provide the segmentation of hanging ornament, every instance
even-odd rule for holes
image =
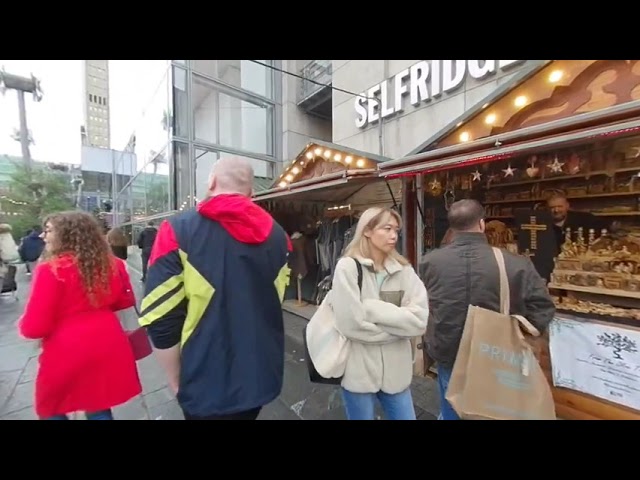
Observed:
[[[453,203],[455,203],[456,198],[454,189],[452,187],[448,186],[444,194],[444,198],[445,208],[448,211]]]
[[[504,173],[504,177],[512,177],[514,176],[514,172],[518,169],[516,168],[512,168],[510,164],[509,164],[507,168],[502,170]]]
[[[442,185],[440,181],[436,178],[435,178],[428,184],[430,192],[433,196],[439,196],[442,191]]]
[[[491,187],[489,186],[493,183],[499,182],[500,178],[500,175],[495,173],[493,173],[489,175],[487,182],[487,187]]]
[[[571,154],[567,163],[567,172],[571,175],[575,175],[579,173],[580,173],[581,165],[581,160],[577,153],[576,154],[575,152]]]
[[[553,163],[548,165],[548,166],[551,170],[554,173],[561,173],[564,163],[560,162],[559,161],[557,154],[556,153]]]
[[[537,157],[538,156],[534,155],[529,159],[529,168],[527,168],[526,172],[529,178],[533,178],[537,177],[539,173],[539,169],[536,165]]]
[[[473,178],[472,179],[473,182],[477,181],[481,181],[482,174],[476,168],[476,171],[471,174]]]

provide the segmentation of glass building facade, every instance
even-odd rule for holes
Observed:
[[[254,166],[256,190],[268,188],[277,172],[278,138],[276,115],[279,73],[272,69],[247,60],[170,60],[153,62],[158,72],[157,83],[148,85],[149,98],[127,145],[115,147],[136,155],[122,154],[116,164],[116,194],[114,200],[114,223],[124,227],[134,238],[149,220],[160,220],[195,205],[197,201],[206,196],[208,174],[214,162],[223,156],[236,155],[249,159]],[[275,66],[273,60],[259,60],[258,62]],[[119,173],[135,171],[133,176]],[[137,165],[125,165],[133,161]]]

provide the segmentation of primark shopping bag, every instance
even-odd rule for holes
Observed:
[[[502,252],[494,247],[494,253],[499,266],[500,276],[501,313],[470,305],[460,345],[446,394],[446,398],[462,420],[556,420],[555,406],[550,387],[530,345],[526,340],[520,326],[533,336],[539,336],[537,329],[521,316],[509,316],[509,286]]]

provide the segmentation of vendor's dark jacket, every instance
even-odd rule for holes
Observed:
[[[466,319],[468,307],[472,305],[500,312],[499,272],[497,262],[484,234],[480,233],[458,233],[451,244],[431,252],[423,258],[422,272],[430,303],[430,314],[426,336],[427,352],[432,359],[445,368],[452,368],[455,361]],[[510,288],[510,314],[525,316],[541,333],[545,330],[555,314],[555,307],[544,282],[528,258],[512,254],[503,250],[507,275]]]

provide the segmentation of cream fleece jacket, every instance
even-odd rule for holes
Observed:
[[[387,258],[384,267],[388,275],[379,289],[372,259],[357,258],[363,267],[362,295],[357,284],[357,268],[353,258],[343,258],[338,261],[333,280],[330,300],[335,316],[336,327],[351,343],[342,385],[346,390],[356,393],[372,393],[380,391],[391,394],[401,392],[410,386],[413,374],[413,353],[410,338],[422,336],[426,329],[429,313],[426,287],[410,265],[404,266],[392,258]],[[396,298],[400,305],[381,300],[381,296],[386,299]]]

